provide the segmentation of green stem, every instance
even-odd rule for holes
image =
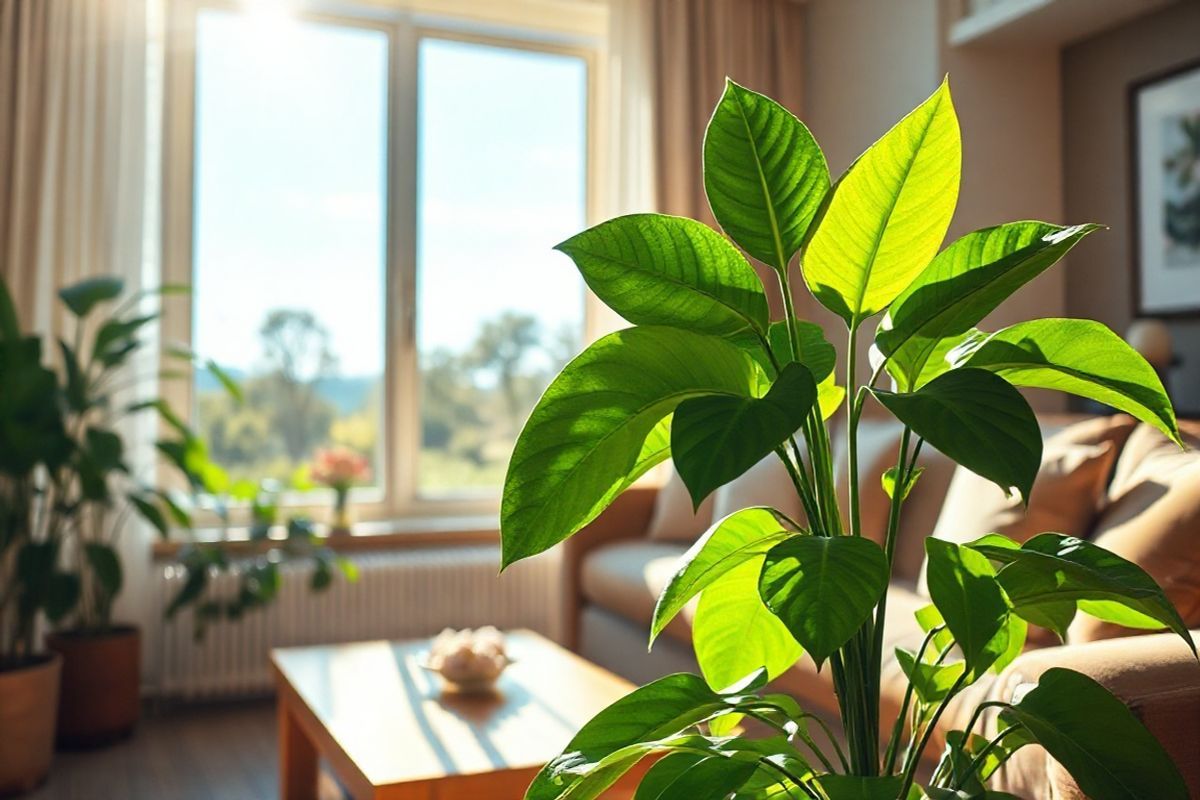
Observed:
[[[1016,730],[1018,726],[1013,726],[1000,731],[996,736],[989,740],[976,756],[971,761],[965,774],[956,780],[953,787],[955,790],[960,789],[967,779],[979,769],[988,753],[998,746],[1002,739],[1009,734]],[[965,737],[964,742],[969,741]]]
[[[947,694],[938,705],[929,721],[922,731],[919,741],[916,747],[909,751],[904,771],[904,780],[897,797],[907,797],[915,777],[915,772],[923,752],[939,721],[950,701],[965,684],[967,673],[965,672],[956,681]]]
[[[910,680],[906,689],[899,714],[894,724],[885,756],[884,775],[891,775],[895,767],[895,761],[898,754],[901,732],[906,720],[914,691],[913,685]],[[934,626],[926,635],[916,655],[916,662],[921,664],[929,646],[940,631],[944,630],[944,626]]]

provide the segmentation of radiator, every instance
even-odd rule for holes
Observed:
[[[150,675],[151,691],[163,697],[183,699],[233,698],[270,692],[272,684],[268,661],[270,648],[379,639],[407,639],[431,636],[446,627],[476,627],[489,624],[502,628],[529,628],[556,640],[561,638],[560,572],[556,553],[521,562],[498,577],[499,547],[477,546],[357,554],[350,557],[360,569],[360,579],[352,585],[338,576],[331,587],[320,593],[309,590],[310,569],[304,564],[283,564],[280,592],[272,606],[251,612],[237,622],[221,621],[209,625],[204,639],[195,642],[190,610],[152,626]],[[159,614],[184,581],[182,570],[170,564],[155,572]],[[234,576],[217,576],[210,591],[229,592]]]

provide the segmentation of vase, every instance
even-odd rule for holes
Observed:
[[[53,752],[62,660],[56,652],[35,659],[19,667],[0,670],[0,744],[0,796],[27,792],[41,784],[48,774]]]
[[[62,656],[62,669],[57,731],[57,742],[61,748],[84,748],[100,746],[120,740],[131,734],[140,716],[140,637],[138,629],[132,626],[115,626],[103,631],[63,631],[50,634],[46,641],[48,648]]]
[[[348,501],[348,489],[335,489],[335,503],[333,517],[330,527],[330,536],[336,536],[351,535],[353,521]]]

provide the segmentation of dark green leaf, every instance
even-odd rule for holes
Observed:
[[[106,471],[122,468],[123,444],[121,437],[114,432],[94,427],[89,427],[86,432],[85,439],[87,453],[98,469]]]
[[[920,386],[918,378],[942,340],[968,332],[1013,293],[1059,260],[1082,238],[1100,227],[1096,225],[1064,227],[1033,221],[1023,221],[983,229],[964,236],[942,251],[896,299],[880,325],[875,340],[882,353],[890,357],[889,371],[895,376],[901,389],[906,391]]]
[[[47,617],[51,622],[58,622],[67,616],[78,604],[81,592],[81,587],[78,575],[64,572],[54,572],[48,577],[45,589],[44,609]]]
[[[685,398],[715,393],[752,397],[766,380],[760,368],[738,348],[719,339],[674,328],[633,328],[603,337],[565,367],[539,400],[515,445],[506,478],[501,509],[501,528],[504,566],[543,551],[578,531],[646,470],[670,456],[669,427],[663,422]]]
[[[88,382],[79,363],[77,353],[65,342],[59,339],[59,344],[66,380],[66,384],[64,388],[66,400],[70,409],[77,412],[86,411],[90,406],[92,401],[88,394]]]
[[[753,507],[737,511],[718,522],[681,557],[678,568],[658,598],[651,626],[651,642],[692,598],[725,573],[749,560],[762,556],[773,546],[791,534],[778,513],[766,507]]]
[[[140,516],[155,528],[163,539],[169,538],[169,526],[164,514],[149,498],[131,494],[128,499]]]
[[[959,128],[947,82],[867,150],[838,181],[805,249],[802,265],[805,281],[818,300],[852,326],[886,308],[930,262],[940,245],[953,215],[958,193],[961,168],[961,145]]]
[[[588,285],[602,301],[628,321],[638,325],[666,325],[716,335],[726,335],[749,329],[764,333],[770,317],[761,281],[747,261],[725,238],[702,223],[685,218],[654,214],[636,214],[610,220],[570,238],[555,248],[572,257]]]
[[[781,619],[795,638],[819,666],[851,637],[868,618],[887,587],[888,571],[887,560],[881,548],[871,540],[854,537],[795,536],[777,545],[767,553],[760,580],[760,592],[768,608]]]
[[[0,343],[17,343],[21,338],[20,327],[13,298],[4,280],[0,280]]]
[[[1071,670],[1053,667],[1042,674],[1036,687],[1024,695],[1008,712],[1073,776],[1084,794],[1096,800],[1187,800],[1189,791],[1177,767],[1161,745],[1125,705],[1094,680]]]
[[[926,539],[927,565],[927,579],[930,596],[963,654],[967,669],[974,676],[980,675],[1007,650],[1008,641],[1007,630],[1008,604],[997,580],[995,570],[983,555],[971,549],[930,537]]]
[[[62,301],[75,316],[81,318],[87,315],[97,304],[117,298],[124,291],[124,282],[118,278],[109,276],[103,276],[85,280],[60,290],[58,295]]]
[[[781,271],[799,249],[831,183],[823,153],[804,124],[775,101],[727,80],[725,91],[715,110],[705,136],[703,150],[705,190],[715,218],[733,240],[755,258]]]
[[[1027,502],[1035,478],[1040,468],[1043,440],[1035,415],[1021,395],[1003,379],[980,369],[957,369],[943,374],[914,393],[898,394],[874,389],[875,397],[897,417],[931,445],[962,466],[996,483],[1006,491],[1015,486]]]
[[[684,400],[675,410],[671,433],[671,449],[673,461],[697,508],[712,491],[742,474],[787,441],[802,425],[817,399],[817,388],[809,371],[802,364],[790,363],[784,367],[766,395],[761,398],[731,396],[727,394],[707,395]]]
[[[93,571],[98,582],[109,599],[115,598],[121,591],[123,583],[123,573],[119,558],[115,550],[107,544],[96,542],[87,542],[84,546],[87,561]]]
[[[676,752],[667,755],[657,761],[646,773],[639,784],[633,800],[660,800],[664,792],[675,780],[692,766],[708,757],[702,753]]]
[[[726,756],[709,756],[693,764],[676,777],[662,792],[655,796],[655,800],[671,800],[675,798],[693,800],[724,800],[748,781],[758,768],[754,760],[737,759]]]
[[[820,383],[830,377],[836,364],[836,349],[825,337],[823,329],[815,323],[797,319],[796,325],[800,348],[800,357],[794,355],[787,324],[783,321],[771,322],[766,337],[775,360],[782,366],[794,361],[804,364],[812,374],[815,381]],[[763,368],[768,375],[774,377],[777,371],[759,336],[744,332],[729,339],[749,353]]]
[[[126,320],[112,319],[107,320],[97,331],[93,344],[92,359],[103,359],[117,350],[122,349],[131,341],[131,337],[144,326],[158,318],[158,314],[151,314],[131,318]]]
[[[1169,398],[1155,370],[1127,343],[1101,323],[1083,319],[1042,319],[1017,324],[993,334],[966,359],[966,366],[990,370],[1014,385],[1058,390],[1094,400],[1130,414],[1181,444],[1174,412]]]
[[[816,781],[826,793],[830,800],[897,800],[903,783],[902,776],[872,777],[861,777],[849,775],[831,775],[820,776]]]

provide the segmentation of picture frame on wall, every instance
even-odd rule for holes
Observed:
[[[1139,316],[1200,316],[1200,60],[1134,84],[1130,91],[1130,121],[1132,150],[1135,314]]]

